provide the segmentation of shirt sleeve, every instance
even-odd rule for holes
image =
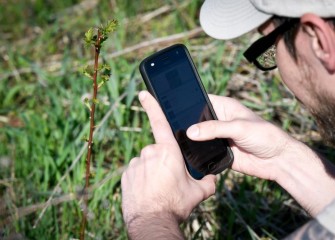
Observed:
[[[316,218],[319,223],[323,226],[335,236],[335,199],[331,204],[326,207]]]
[[[285,240],[293,240],[300,239],[307,240],[312,239],[335,240],[335,199],[331,204],[326,207],[316,218],[310,221],[306,224],[285,238]]]

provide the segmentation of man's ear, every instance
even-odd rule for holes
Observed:
[[[303,15],[300,20],[304,30],[310,37],[312,42],[311,42],[313,50],[316,56],[330,73],[335,73],[335,30],[333,26],[325,21],[325,20],[314,14],[309,13]]]

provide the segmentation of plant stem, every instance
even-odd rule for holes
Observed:
[[[96,103],[98,88],[97,78],[98,76],[98,69],[99,65],[98,64],[101,45],[102,36],[100,30],[98,30],[97,37],[97,39],[94,46],[95,50],[94,72],[93,75],[93,94],[91,103],[90,116],[90,126],[89,137],[87,147],[88,147],[86,161],[86,165],[85,184],[83,192],[83,197],[84,201],[83,208],[83,212],[80,233],[80,240],[84,240],[85,236],[85,232],[87,220],[88,197],[86,192],[89,186],[90,170],[90,165],[92,153],[93,140],[93,136],[95,124],[94,119]]]

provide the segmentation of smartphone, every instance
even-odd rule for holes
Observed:
[[[160,51],[148,57],[141,62],[139,69],[148,90],[157,100],[167,119],[180,148],[184,158],[186,166],[191,176],[196,179],[200,179],[209,174],[217,174],[230,167],[233,161],[233,154],[229,146],[227,139],[217,139],[206,141],[193,141],[187,137],[186,130],[192,125],[204,121],[217,119],[216,115],[210,102],[187,48],[181,44],[176,44]]]

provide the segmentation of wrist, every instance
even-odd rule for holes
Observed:
[[[285,155],[280,162],[278,160],[277,168],[277,172],[275,181],[281,186],[308,212],[313,216],[317,214],[335,198],[335,167],[328,161],[319,157],[314,151],[304,144],[295,140],[293,140],[287,148]]]
[[[154,212],[152,213],[140,213],[134,216],[126,223],[127,227],[127,231],[130,239],[136,240],[139,239],[184,239],[183,235],[179,227],[180,218],[172,213],[166,212]]]

